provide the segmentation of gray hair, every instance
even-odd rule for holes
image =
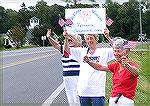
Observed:
[[[126,48],[124,46],[128,44],[128,41],[127,40],[120,37],[117,37],[113,39],[113,47],[115,48],[119,48],[123,50]]]

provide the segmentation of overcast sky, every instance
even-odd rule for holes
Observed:
[[[6,9],[10,8],[9,9],[17,10],[17,11],[21,8],[20,5],[24,2],[26,6],[27,7],[32,6],[36,6],[34,5],[38,2],[36,1],[41,1],[39,0],[0,0],[0,5],[2,6]],[[47,2],[48,6],[49,5],[57,4],[65,6],[66,4],[67,3],[63,2],[63,0],[45,0],[43,1]],[[119,3],[127,2],[129,0],[111,0],[113,1],[117,1]],[[90,1],[88,0],[82,0],[79,2],[76,3],[90,3]],[[95,0],[98,4],[105,3],[105,0]]]

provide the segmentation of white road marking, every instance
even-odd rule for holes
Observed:
[[[0,65],[0,69],[2,69],[10,67],[21,64],[29,62],[40,59],[48,57],[53,56],[57,54],[60,54],[58,53],[53,53],[55,54],[46,55],[38,57],[28,59],[20,61],[19,61],[12,63],[4,65]]]
[[[46,52],[44,51],[32,52],[23,53],[19,53],[19,52],[15,54],[7,54],[3,55],[5,54],[0,55],[1,58],[10,57],[15,56],[19,56],[24,55],[31,54],[44,53],[56,51],[57,50],[51,50],[47,51]]]
[[[54,100],[60,93],[64,88],[64,82],[50,95],[50,97],[41,105],[44,106],[50,106],[50,105]]]

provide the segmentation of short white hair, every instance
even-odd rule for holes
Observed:
[[[128,44],[128,41],[127,40],[120,37],[117,37],[113,39],[113,47],[115,48],[119,48],[123,50],[124,49],[126,48],[124,46]]]

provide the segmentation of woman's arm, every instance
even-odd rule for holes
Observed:
[[[133,66],[128,63],[124,65],[126,66],[125,67],[130,71],[130,73],[136,76],[139,76],[139,69],[134,66]]]
[[[86,56],[82,59],[85,60],[83,61],[87,63],[96,70],[101,71],[105,71],[110,72],[109,68],[107,67],[109,66],[105,66],[97,63],[91,62],[90,61],[88,56]]]
[[[104,31],[104,35],[105,37],[111,45],[112,47],[113,42],[110,36],[109,37],[109,32],[108,28],[105,28]]]
[[[126,56],[122,56],[121,59],[122,62],[120,63],[129,70],[131,74],[136,75],[134,76],[139,76],[139,69],[134,66],[131,65],[127,62],[129,61],[127,57]]]
[[[64,44],[64,49],[69,55],[70,53],[69,43],[68,39],[69,35],[68,36],[67,30],[64,30],[63,35],[65,37]]]
[[[51,37],[52,36],[52,32],[51,29],[48,29],[48,30],[46,35],[49,41],[56,50],[57,48],[60,52],[60,48],[61,48],[60,44]]]
[[[69,35],[71,34],[67,35],[72,39],[73,43],[78,47],[81,47],[82,46],[81,39],[80,37],[79,39],[79,35],[75,36],[77,35]]]

